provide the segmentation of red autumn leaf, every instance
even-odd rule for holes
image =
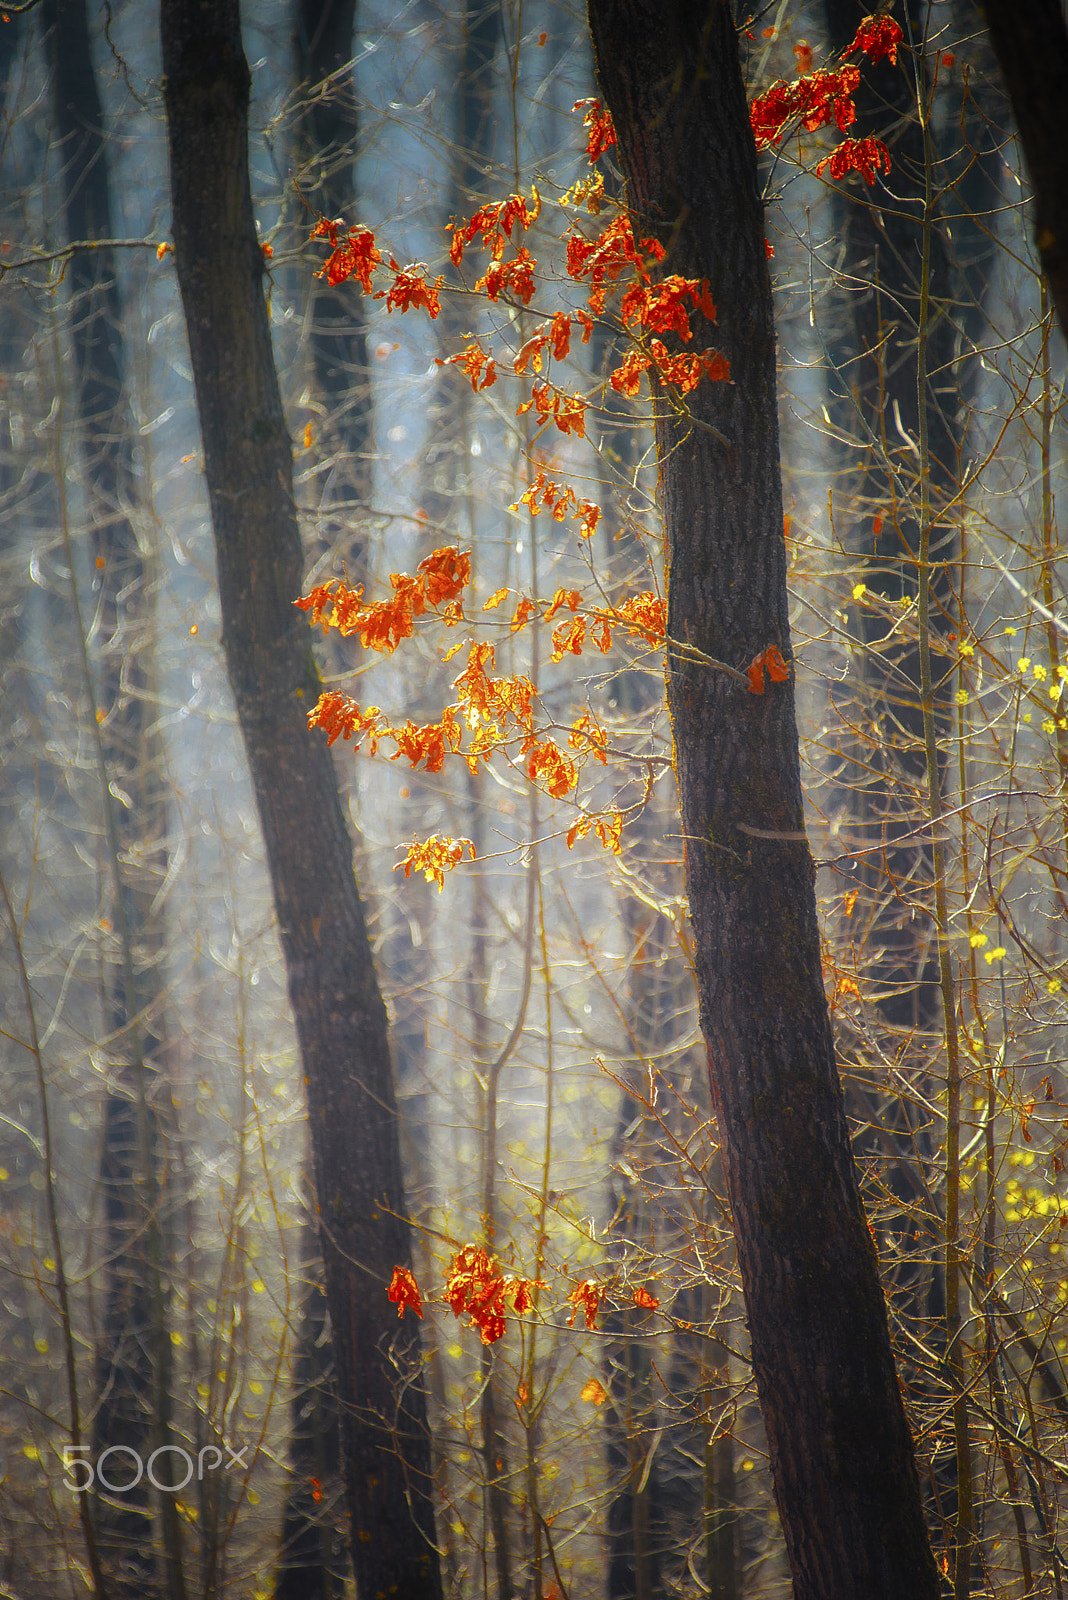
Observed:
[[[545,612],[543,620],[549,622],[559,609],[565,606],[573,612],[576,612],[581,602],[581,594],[576,590],[570,590],[560,587],[556,591],[552,602]]]
[[[491,301],[497,301],[502,293],[509,291],[525,305],[529,304],[535,292],[533,269],[537,262],[525,247],[520,247],[515,257],[509,262],[494,260],[483,277],[476,282],[476,292],[484,292]]]
[[[425,309],[432,320],[437,318],[440,310],[439,292],[445,278],[439,275],[433,286],[428,285],[423,276],[410,267],[402,270],[392,258],[389,264],[395,275],[394,283],[388,292],[380,291],[374,298],[386,298],[387,313],[396,309],[403,313],[414,307]]]
[[[607,737],[604,731],[589,712],[584,712],[572,723],[568,740],[569,746],[576,750],[587,750],[601,764],[607,765]]]
[[[577,787],[577,771],[574,763],[551,741],[547,739],[540,744],[535,743],[529,752],[527,764],[528,777],[533,781],[542,781],[547,792],[553,798],[563,798]]]
[[[674,332],[685,342],[692,337],[686,301],[690,301],[693,307],[701,310],[709,321],[715,321],[716,308],[710,294],[707,280],[694,280],[672,274],[655,285],[636,284],[627,291],[622,300],[620,313],[623,323],[643,327],[652,332]]]
[[[574,1308],[569,1319],[568,1325],[573,1326],[580,1306],[584,1309],[586,1327],[589,1331],[595,1328],[597,1313],[605,1292],[603,1288],[596,1280],[587,1279],[580,1282],[568,1297],[568,1301]]]
[[[571,317],[561,312],[553,315],[550,331],[554,359],[561,360],[566,359],[570,349],[571,329]]]
[[[466,1245],[457,1252],[450,1264],[444,1296],[455,1316],[469,1315],[484,1344],[496,1343],[503,1335],[509,1300],[518,1315],[533,1308],[533,1290],[547,1286],[538,1280],[503,1276],[498,1262],[481,1247]]]
[[[894,19],[886,15],[870,16],[862,21],[857,30],[855,37],[845,54],[851,54],[859,50],[864,51],[873,64],[886,57],[894,65],[897,60],[897,47],[903,38],[902,29]]]
[[[395,1266],[392,1280],[387,1290],[387,1298],[398,1305],[398,1317],[403,1318],[406,1309],[411,1308],[421,1319],[423,1315],[421,1298],[415,1278],[410,1269]]]
[[[839,144],[831,154],[818,163],[815,170],[818,177],[829,167],[832,179],[841,179],[851,171],[857,171],[862,175],[869,186],[874,184],[875,174],[880,168],[888,174],[891,169],[891,158],[885,145],[873,136],[858,140],[848,139]]]
[[[579,509],[573,514],[580,518],[579,531],[581,537],[588,539],[593,536],[600,517],[600,507],[593,503],[584,500],[579,502]]]
[[[646,1309],[657,1309],[660,1304],[659,1299],[643,1287],[635,1290],[632,1297],[634,1305]]]
[[[773,682],[784,682],[790,677],[790,670],[776,645],[771,645],[753,659],[748,669],[749,692],[762,695],[765,691],[764,670]]]
[[[532,360],[535,373],[540,373],[543,365],[542,354],[549,342],[549,336],[543,326],[521,346],[513,361],[513,369],[518,376],[524,374],[528,365]]]
[[[604,108],[598,98],[587,98],[576,102],[573,107],[574,113],[584,109],[584,125],[589,131],[586,149],[590,162],[597,160],[608,149],[618,143],[611,112]]]
[[[366,293],[371,293],[373,269],[383,261],[372,231],[355,225],[350,227],[347,239],[339,244],[339,231],[344,224],[321,217],[312,232],[311,238],[327,237],[333,251],[316,276],[327,280],[331,286],[336,286],[355,275]]]
[[[526,623],[529,618],[537,609],[533,602],[526,598],[522,598],[518,603],[510,625],[510,631],[514,633],[520,630]]]
[[[609,283],[614,282],[628,266],[632,266],[639,278],[648,282],[647,259],[657,262],[664,258],[665,250],[655,239],[643,238],[639,249],[634,239],[628,216],[617,217],[593,242],[576,233],[569,234],[567,242],[567,269],[569,276],[578,281],[586,280],[590,283],[589,302],[590,311],[597,315],[603,312]]]
[[[852,97],[860,81],[859,68],[845,66],[831,72],[819,71],[806,75],[793,83],[779,82],[763,95],[753,99],[750,108],[750,118],[758,149],[778,143],[790,121],[799,120],[806,131],[813,131],[833,120],[841,131],[853,123],[856,115]]]
[[[463,257],[465,246],[481,234],[481,248],[491,248],[494,259],[499,261],[503,255],[506,238],[510,240],[514,227],[529,228],[540,214],[541,200],[536,187],[532,187],[530,204],[519,194],[510,196],[504,201],[488,203],[479,209],[467,224],[460,225],[453,223],[449,225],[453,235],[449,255],[458,267]]]
[[[474,391],[483,390],[491,386],[496,380],[497,375],[495,361],[480,345],[476,339],[470,339],[463,351],[443,361],[438,357],[438,364],[444,365],[451,364],[458,365],[470,381]]]
[[[632,398],[638,394],[643,376],[652,364],[652,359],[639,349],[634,349],[628,353],[621,366],[613,370],[609,379],[611,387],[627,397]]]
[[[385,730],[382,724],[380,710],[372,706],[362,713],[359,704],[344,694],[336,691],[323,694],[308,716],[308,728],[321,727],[328,737],[328,745],[332,745],[338,738],[349,739],[370,731],[371,755],[377,753],[379,738]]]
[[[458,547],[446,546],[434,551],[419,563],[417,572],[424,575],[424,589],[427,602],[437,608],[442,601],[453,600],[459,597],[471,578],[471,565],[470,552],[463,552]]]
[[[423,762],[427,772],[436,773],[442,770],[446,756],[459,750],[462,735],[452,707],[445,709],[441,723],[419,726],[408,720],[403,728],[391,728],[387,731],[397,744],[396,756],[404,755],[408,758],[413,769]],[[411,869],[406,868],[406,877]]]

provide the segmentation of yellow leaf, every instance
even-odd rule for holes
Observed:
[[[608,1397],[608,1392],[599,1380],[595,1378],[589,1378],[580,1392],[580,1398],[585,1402],[599,1406],[604,1404]]]
[[[497,590],[485,601],[481,608],[482,611],[488,611],[497,608],[507,596],[509,592],[508,588],[504,587]]]

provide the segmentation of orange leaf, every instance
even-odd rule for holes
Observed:
[[[633,1305],[646,1309],[657,1309],[660,1304],[659,1299],[643,1287],[633,1291]]]
[[[497,608],[507,596],[510,590],[506,587],[497,590],[484,602],[481,608],[483,612]]]
[[[383,261],[371,230],[354,225],[350,228],[347,242],[338,244],[338,233],[343,224],[322,218],[312,232],[312,237],[327,237],[332,247],[332,253],[316,276],[327,280],[332,288],[355,276],[366,293],[371,293],[373,269]]]
[[[773,682],[784,682],[790,677],[790,671],[777,646],[771,645],[753,659],[748,669],[749,692],[762,695],[765,691],[764,675],[765,669]]]
[[[579,592],[574,590],[566,590],[562,586],[556,591],[552,602],[544,615],[543,621],[548,622],[560,608],[566,605],[572,612],[576,611],[581,601],[581,596]]]
[[[851,54],[859,50],[864,51],[873,65],[885,56],[894,65],[897,60],[897,47],[904,37],[900,25],[889,16],[868,16],[859,26],[855,37],[845,54]]]
[[[518,603],[510,625],[510,631],[514,633],[520,630],[526,623],[529,618],[536,610],[534,603],[527,598],[523,598]]]
[[[445,278],[440,274],[432,287],[428,285],[423,276],[411,267],[401,270],[392,258],[390,264],[395,274],[394,283],[388,293],[380,292],[375,298],[385,298],[388,314],[396,309],[403,313],[414,307],[425,309],[432,320],[437,318],[440,310],[439,293]]]
[[[603,1405],[608,1397],[608,1392],[604,1385],[596,1378],[589,1378],[580,1391],[580,1398],[585,1402],[598,1406]]]
[[[469,839],[453,839],[446,836],[433,835],[425,842],[414,841],[408,848],[405,860],[396,864],[394,871],[403,867],[406,879],[413,870],[422,870],[427,882],[436,882],[440,893],[444,887],[444,874],[460,862],[465,845],[472,860],[476,858],[474,846]]]
[[[602,102],[596,98],[587,98],[576,102],[572,111],[584,110],[584,125],[589,131],[586,149],[588,157],[591,162],[598,159],[608,149],[617,144],[617,139],[611,112],[602,107]]]
[[[562,798],[577,787],[577,773],[575,765],[550,739],[534,745],[529,754],[527,765],[528,776],[533,781],[544,780],[544,787],[552,798]]]
[[[573,1327],[579,1306],[584,1309],[586,1329],[595,1329],[597,1312],[604,1295],[604,1289],[596,1280],[587,1279],[580,1282],[576,1288],[569,1294],[568,1301],[574,1308],[569,1319],[569,1325]]]
[[[398,1317],[403,1318],[406,1309],[410,1307],[421,1319],[423,1315],[421,1298],[415,1278],[409,1269],[395,1266],[392,1280],[387,1290],[387,1298],[398,1305]]]
[[[887,173],[891,170],[891,158],[885,144],[873,137],[868,137],[860,140],[848,139],[838,145],[831,155],[818,163],[815,170],[818,177],[829,167],[832,179],[841,179],[851,171],[859,172],[869,186],[873,186],[876,172],[881,169]]]

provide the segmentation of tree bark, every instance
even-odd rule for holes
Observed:
[[[167,876],[164,752],[153,707],[151,567],[139,541],[136,514],[140,498],[134,454],[117,264],[110,248],[75,252],[69,270],[74,401],[94,583],[95,617],[90,638],[78,620],[99,724],[97,751],[102,809],[102,881],[110,883],[111,948],[104,966],[103,1026],[111,1044],[99,1174],[104,1220],[102,1319],[95,1350],[97,1400],[90,1441],[95,1462],[111,1449],[123,1452],[107,1463],[107,1477],[130,1488],[94,1497],[99,1540],[114,1595],[136,1597],[160,1593],[184,1600],[181,1524],[173,1493],[158,1497],[164,1558],[158,1573],[152,1494],[147,1473],[134,1480],[136,1466],[171,1441],[171,1344],[167,1335],[160,1110],[166,1105],[162,989],[163,923],[154,903]],[[85,0],[44,0],[42,14],[53,101],[53,136],[61,157],[66,232],[70,241],[113,238],[108,148],[93,65]],[[172,1465],[165,1452],[154,1468],[157,1477]]]
[[[331,754],[307,729],[306,715],[321,689],[306,623],[292,605],[301,588],[302,558],[292,490],[292,449],[282,413],[263,289],[264,261],[256,235],[249,187],[247,123],[250,76],[242,48],[237,0],[163,0],[161,13],[176,265],[186,318],[217,551],[225,653],[260,814],[307,1091],[328,1302],[333,1323],[352,1552],[358,1593],[365,1599],[440,1600],[441,1591],[431,1499],[431,1471],[418,1333],[411,1317],[399,1322],[385,1296],[394,1265],[410,1261],[385,1010],[376,979]]]
[[[1068,340],[1068,140],[1065,135],[1065,109],[1068,104],[1068,29],[1060,0],[1031,0],[1027,5],[1010,5],[1007,0],[985,0],[985,11],[991,39],[1008,92],[1035,195],[1034,230],[1039,257],[1053,297],[1063,336]]]
[[[791,659],[778,445],[773,316],[757,170],[731,12],[725,0],[651,5],[644,0],[591,0],[589,11],[600,82],[615,121],[636,234],[656,234],[669,250],[664,270],[707,280],[719,309],[717,328],[698,327],[694,347],[715,343],[731,361],[731,382],[702,385],[684,416],[658,397],[657,440],[668,559],[668,697],[673,726],[702,1025],[778,1505],[798,1600],[896,1600],[937,1596],[938,1578],[924,1527],[912,1446],[894,1368],[876,1257],[858,1194],[821,972],[813,867],[804,828],[792,681],[755,694],[698,658],[696,651],[742,670],[771,643]]]

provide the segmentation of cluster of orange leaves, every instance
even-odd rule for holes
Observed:
[[[618,143],[611,112],[604,108],[599,98],[591,97],[574,102],[573,112],[584,111],[584,125],[588,131],[586,152],[591,163],[599,158],[609,149]]]
[[[465,845],[471,860],[477,859],[475,849],[470,839],[453,839],[447,836],[433,835],[424,842],[414,841],[409,847],[405,860],[394,867],[395,871],[403,867],[406,879],[414,870],[423,872],[427,883],[435,882],[440,892],[444,887],[444,874],[458,864],[463,856]]]
[[[600,507],[587,500],[579,498],[569,486],[563,486],[546,478],[544,470],[539,470],[533,482],[517,501],[508,506],[511,512],[518,513],[521,506],[525,506],[532,517],[538,516],[543,508],[551,508],[553,519],[561,523],[569,513],[579,524],[579,533],[583,538],[590,539],[596,529],[600,516]],[[491,609],[491,603],[498,603],[508,591],[500,590],[482,609]]]
[[[439,609],[443,602],[449,602],[443,619],[450,626],[462,620],[460,597],[471,576],[470,554],[448,545],[433,552],[419,563],[416,574],[392,573],[389,581],[394,592],[390,599],[363,605],[363,585],[353,588],[339,579],[330,579],[294,603],[301,609],[310,612],[312,623],[321,624],[324,633],[335,627],[345,636],[359,632],[361,645],[389,655],[414,632],[414,621],[430,608]]]
[[[831,155],[818,163],[815,170],[818,177],[828,168],[833,179],[841,179],[851,171],[858,171],[870,187],[874,184],[875,174],[880,168],[888,174],[891,164],[889,152],[883,143],[872,136],[859,140],[849,138],[837,146]]]
[[[831,71],[808,71],[812,53],[806,46],[803,52],[795,51],[802,74],[793,84],[781,81],[751,102],[750,117],[758,149],[778,143],[789,123],[798,121],[805,130],[811,132],[833,121],[842,133],[857,120],[853,97],[861,79],[858,67],[846,65]],[[890,171],[890,154],[880,140],[869,138],[846,141],[815,168],[818,176],[829,168],[831,177],[838,180],[853,170],[861,173],[870,186],[877,170]],[[903,30],[890,16],[869,16],[860,25],[846,55],[863,52],[873,64],[886,57],[894,65]]]
[[[506,1330],[506,1317],[510,1312],[521,1316],[534,1308],[536,1291],[549,1289],[543,1280],[505,1275],[496,1257],[491,1257],[483,1247],[469,1244],[456,1251],[447,1270],[443,1298],[457,1318],[469,1316],[469,1326],[477,1329],[484,1345],[498,1342]],[[611,1285],[584,1278],[566,1299],[573,1308],[568,1324],[573,1327],[579,1307],[583,1307],[587,1329],[595,1329],[598,1310]],[[398,1316],[402,1318],[408,1308],[423,1318],[422,1297],[411,1269],[396,1266],[387,1292],[388,1300],[398,1305]],[[632,1303],[641,1309],[659,1309],[659,1299],[643,1287],[633,1291]]]
[[[530,228],[540,215],[541,199],[536,187],[532,185],[530,205],[518,194],[509,196],[504,201],[488,203],[479,209],[467,223],[461,226],[453,222],[448,225],[452,235],[450,255],[454,265],[459,266],[463,258],[465,246],[481,235],[480,248],[490,249],[493,261],[500,261],[516,225],[525,230]]]
[[[453,684],[458,697],[436,723],[392,725],[377,706],[363,708],[346,694],[325,692],[307,719],[329,739],[367,739],[372,756],[387,737],[413,766],[438,773],[449,755],[460,754],[472,772],[515,738],[529,778],[559,800],[576,790],[579,765],[552,739],[535,731],[532,684],[524,676],[493,677],[494,649],[488,642],[471,642],[466,667]],[[567,237],[567,274],[587,289],[589,312],[556,313],[527,339],[511,361],[515,374],[541,373],[547,354],[559,362],[568,356],[574,327],[588,343],[612,285],[626,272],[634,277],[619,310],[624,327],[689,342],[695,311],[712,323],[717,313],[706,282],[669,275],[654,284],[651,272],[666,256],[656,238],[635,239],[628,216],[620,214],[592,240],[573,230]],[[389,654],[413,634],[416,620],[433,608],[447,626],[463,621],[462,592],[471,575],[470,555],[450,545],[422,560],[415,574],[393,573],[389,599],[365,604],[362,589],[332,578],[295,603],[324,628],[359,634],[362,646]],[[552,630],[553,662],[581,654],[588,640],[607,654],[615,625],[655,648],[666,640],[665,606],[654,592],[637,595],[607,610],[582,607],[579,591],[559,589],[548,607],[519,596],[509,627],[514,634],[536,615],[547,624],[561,608],[571,612]],[[459,267],[470,244],[490,253],[490,264],[475,288],[494,301],[507,290],[526,305],[534,295],[534,258],[522,244],[505,260],[515,230],[528,230],[539,217],[542,201],[535,186],[528,201],[519,194],[482,206],[466,223],[451,223],[450,259]],[[854,67],[771,90],[753,123],[777,139],[790,116],[800,115],[813,128],[835,116],[842,128],[853,118],[845,103],[858,78]],[[728,380],[729,363],[714,351],[671,353],[659,337],[635,347],[609,378],[616,391],[633,397],[648,370],[686,394],[703,379]],[[368,294],[383,260],[371,230],[320,218],[312,237],[327,239],[332,251],[318,274],[334,285],[354,277]],[[600,508],[539,473],[511,510],[550,508],[555,520],[574,517],[584,538],[593,536]],[[586,401],[539,377],[517,415],[534,410],[542,427],[552,421],[562,432],[584,438]],[[430,285],[416,268],[403,268],[390,256],[391,286],[375,293],[389,311],[419,308],[436,318],[442,278]],[[471,841],[438,835],[410,844],[401,867],[443,887],[445,872],[457,864]],[[604,848],[620,854],[621,814],[614,807],[598,814],[582,813],[566,835],[569,847],[593,830]],[[607,764],[607,736],[587,711],[572,722],[567,744],[579,757]],[[475,337],[469,337],[462,352],[450,358],[480,391],[496,382],[497,363]],[[610,116],[597,100],[577,104],[584,113],[591,162],[616,142]],[[764,671],[776,682],[790,673],[773,645],[754,660],[747,675],[751,692],[764,693]],[[854,47],[894,55],[893,30],[873,21],[859,29]],[[871,141],[852,141],[856,171],[879,158],[862,148]],[[511,591],[501,588],[482,607],[493,610]]]
[[[433,320],[440,311],[439,294],[444,278],[440,274],[432,286],[414,267],[403,268],[390,256],[388,265],[394,276],[392,285],[388,289],[373,292],[373,277],[383,258],[377,247],[374,232],[357,224],[350,227],[344,239],[339,238],[343,223],[321,217],[312,231],[311,238],[327,238],[332,252],[316,275],[335,287],[353,277],[359,282],[364,292],[386,301],[387,311],[399,310],[403,313],[414,307],[425,309]]]
[[[723,355],[709,350],[702,353],[680,353],[672,357],[660,339],[652,339],[647,350],[637,349],[630,351],[622,364],[610,374],[610,384],[618,392],[632,398],[638,393],[644,373],[654,366],[661,381],[677,387],[681,394],[687,394],[696,388],[703,378],[713,381],[728,381],[730,374],[729,362]]]
[[[548,1286],[539,1280],[504,1275],[496,1258],[491,1258],[483,1248],[467,1244],[456,1253],[448,1269],[444,1297],[456,1317],[470,1316],[469,1326],[478,1329],[482,1343],[487,1345],[497,1342],[505,1332],[505,1318],[509,1304],[516,1315],[522,1315],[533,1308],[535,1291]]]
[[[402,757],[432,773],[441,771],[448,755],[460,754],[474,773],[515,738],[529,778],[555,799],[563,799],[578,787],[578,763],[551,738],[535,731],[534,686],[524,674],[494,677],[495,650],[491,641],[469,641],[467,664],[452,684],[458,699],[445,707],[437,723],[393,725],[377,706],[364,707],[341,691],[324,692],[308,715],[308,727],[323,729],[330,745],[339,739],[367,740],[372,757],[386,738],[396,746],[392,759]],[[334,578],[295,603],[324,628],[359,634],[364,644],[389,654],[414,631],[415,618],[446,603],[443,620],[453,622],[462,617],[460,596],[471,575],[470,554],[448,545],[421,561],[415,575],[391,574],[392,599],[365,605],[362,587],[353,588]],[[652,591],[631,596],[611,609],[581,612],[580,591],[561,587],[539,614],[546,624],[560,611],[571,612],[553,631],[553,661],[581,653],[588,635],[602,652],[610,650],[614,626],[656,647],[666,636],[665,603]],[[425,841],[413,841],[395,870],[418,871],[442,890],[445,873],[475,851],[469,840],[435,834]],[[581,815],[566,835],[569,848],[592,831],[605,849],[619,855],[622,817],[616,808]],[[607,736],[589,711],[581,713],[569,728],[568,745],[580,758],[607,764]],[[592,533],[599,510],[539,476],[527,494],[557,508],[573,503]],[[509,629],[518,632],[540,609],[534,601],[520,596]],[[482,610],[495,609],[510,592],[506,587],[488,598]]]

